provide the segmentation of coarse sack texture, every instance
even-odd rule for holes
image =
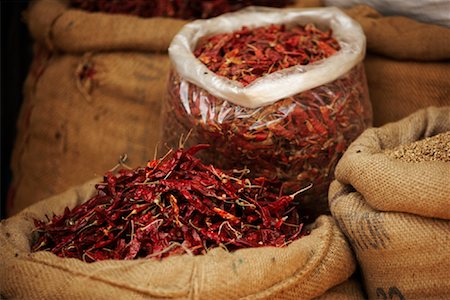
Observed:
[[[363,4],[368,5],[374,8],[384,15],[397,15],[409,17],[425,23],[432,23],[448,27],[450,27],[450,15],[448,11],[450,7],[448,0],[438,0],[416,1],[392,0],[324,0],[325,4],[330,6],[345,7],[350,7],[359,4]]]
[[[353,276],[343,283],[334,287],[329,290],[324,294],[314,299],[317,300],[344,300],[357,299],[359,300],[367,298],[363,291],[363,289],[357,276]]]
[[[125,152],[128,156],[128,164],[134,166],[142,165],[153,157],[156,146],[160,139],[160,116],[161,104],[166,92],[166,84],[170,63],[167,53],[167,49],[173,37],[187,21],[168,18],[140,18],[135,16],[88,12],[69,8],[66,0],[37,0],[32,3],[24,16],[30,32],[35,41],[34,59],[24,86],[24,101],[17,124],[17,135],[11,165],[13,179],[8,196],[7,211],[9,216],[38,201],[62,192],[72,186],[81,184],[85,179],[101,174],[115,165],[120,156]],[[314,5],[318,0],[302,0],[308,5]]]
[[[33,218],[43,219],[52,213],[61,214],[67,205],[71,208],[92,196],[97,179],[35,204],[16,215],[0,223],[0,261],[2,268],[0,275],[0,293],[4,298],[25,299],[201,299],[309,299],[321,296],[328,300],[327,291],[333,296],[344,299],[359,299],[363,296],[360,287],[353,279],[347,280],[355,270],[355,259],[345,238],[330,216],[320,216],[311,227],[311,234],[300,239],[283,248],[267,247],[242,249],[230,253],[220,248],[214,249],[205,255],[193,256],[185,255],[173,256],[160,260],[147,259],[129,260],[107,260],[94,263],[86,263],[78,259],[60,258],[50,252],[44,251],[30,253],[30,243],[33,227]]]
[[[438,108],[432,107],[421,110],[402,120],[379,128],[368,129],[351,145],[338,164],[335,173],[337,181],[332,182],[329,193],[329,202],[331,211],[341,229],[350,241],[362,270],[367,293],[370,298],[389,299],[450,299],[450,293],[450,187],[450,161],[407,161],[395,158],[385,150],[412,143],[450,130],[450,106]]]
[[[443,106],[450,105],[450,28],[431,24],[421,23],[411,19],[397,16],[385,17],[369,6],[359,5],[344,11],[359,22],[363,29],[367,39],[367,55],[364,61],[374,116],[374,126],[378,126],[401,119],[420,109],[430,106]]]
[[[186,22],[179,20],[158,18],[144,19],[132,16],[91,13],[67,8],[63,1],[43,0],[34,2],[25,13],[26,22],[35,41],[35,56],[24,86],[24,100],[18,122],[18,134],[13,152],[12,163],[13,180],[8,201],[8,215],[12,215],[31,204],[48,197],[62,192],[71,186],[81,184],[85,179],[101,174],[115,165],[122,153],[128,155],[128,164],[134,166],[142,165],[153,156],[160,134],[160,113],[161,101],[165,94],[167,76],[170,64],[166,51],[172,37]]]

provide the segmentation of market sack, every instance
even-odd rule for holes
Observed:
[[[4,298],[37,299],[109,299],[113,298],[134,299],[162,298],[183,299],[307,299],[321,296],[326,300],[328,289],[333,296],[344,298],[361,298],[361,291],[354,279],[348,280],[355,269],[354,257],[343,235],[330,216],[319,217],[311,227],[311,233],[283,248],[270,247],[241,249],[234,252],[227,252],[221,248],[216,248],[204,255],[176,255],[160,260],[148,259],[126,260],[105,260],[93,263],[87,263],[77,259],[61,258],[47,251],[30,253],[30,245],[34,226],[33,219],[43,219],[52,213],[61,214],[66,206],[72,208],[93,196],[95,180],[61,194],[35,204],[0,224],[0,261],[2,265],[0,293]]]
[[[336,179],[330,187],[329,200],[331,211],[339,226],[349,240],[361,267],[367,292],[370,298],[379,298],[384,299],[398,297],[402,299],[437,298],[448,299],[450,295],[450,253],[449,249],[450,231],[450,106],[440,108],[432,107],[417,112],[403,120],[380,127],[367,130],[350,146],[336,168]]]
[[[448,14],[449,4],[447,0],[410,1],[394,0],[324,0],[325,5],[329,6],[346,7],[351,7],[355,5],[367,5],[372,7],[384,15],[389,16],[405,16],[426,23],[432,23],[443,26],[450,27],[450,15]]]
[[[163,108],[164,114],[163,143],[175,148],[181,134],[189,134],[188,146],[198,143],[211,144],[211,148],[204,151],[202,159],[223,169],[246,169],[252,177],[278,178],[284,182],[284,190],[292,193],[312,184],[312,188],[303,194],[299,207],[320,214],[327,211],[327,193],[335,165],[347,147],[371,122],[372,114],[362,60],[365,52],[365,38],[359,25],[337,8],[292,9],[274,9],[253,7],[207,20],[198,20],[185,25],[174,38],[169,48],[169,54],[173,65],[168,84],[168,94]],[[299,60],[287,56],[293,52]]]
[[[12,160],[13,181],[8,202],[8,214],[12,215],[30,204],[60,192],[112,167],[123,153],[127,153],[130,165],[142,164],[152,157],[159,138],[160,118],[160,100],[164,97],[169,62],[166,51],[172,37],[186,21],[158,18],[144,19],[132,16],[91,13],[66,7],[63,1],[42,0],[34,2],[26,12],[25,18],[35,42],[35,56],[24,87],[24,101],[18,121],[18,133]]]
[[[347,14],[356,20],[362,27],[367,40],[367,53],[364,63],[368,82],[370,98],[372,103],[374,119],[374,126],[378,126],[404,118],[417,110],[431,106],[445,106],[450,104],[450,28],[431,24],[422,23],[405,17],[395,16],[384,16],[369,6],[360,5],[344,10]]]
[[[314,299],[317,300],[348,300],[353,299],[358,300],[365,299],[366,297],[363,291],[363,289],[359,281],[356,276],[352,276],[352,277],[343,283],[339,285],[334,287],[321,296]]]

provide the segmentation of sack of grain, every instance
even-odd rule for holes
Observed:
[[[398,297],[402,299],[450,298],[450,252],[448,247],[450,238],[450,107],[436,108],[432,107],[420,111],[398,122],[367,130],[351,145],[338,164],[335,175],[337,180],[332,183],[329,194],[330,209],[339,226],[349,240],[361,266],[368,297],[384,299]]]
[[[326,299],[328,289],[332,296],[357,299],[362,297],[360,287],[352,280],[346,282],[355,269],[354,257],[344,237],[330,216],[320,216],[312,226],[310,235],[301,238],[282,248],[270,247],[241,249],[234,252],[227,252],[219,247],[202,256],[176,255],[160,260],[148,259],[124,260],[105,260],[93,263],[88,263],[72,258],[60,258],[50,252],[42,251],[31,253],[30,248],[34,218],[41,219],[52,213],[61,214],[66,206],[72,208],[87,199],[94,193],[94,180],[61,194],[35,204],[0,224],[0,261],[3,267],[0,277],[1,284],[0,293],[4,298],[37,299],[141,299],[147,298],[198,299],[309,299],[321,296]]]
[[[364,62],[369,86],[369,92],[374,114],[374,125],[379,126],[389,122],[396,121],[409,115],[417,110],[431,106],[441,106],[450,105],[450,78],[449,74],[450,64],[450,28],[429,24],[421,23],[405,17],[394,16],[388,17],[382,15],[369,6],[359,5],[344,11],[359,22],[363,29],[367,39],[367,55]]]

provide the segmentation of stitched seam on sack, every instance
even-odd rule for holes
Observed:
[[[189,281],[190,283],[190,287],[189,292],[188,294],[190,299],[198,299],[200,294],[198,284],[197,278],[198,268],[197,260],[195,258],[194,260],[194,264],[192,270],[191,276]],[[202,272],[199,273],[203,274]],[[199,279],[202,280],[202,278]]]
[[[45,44],[48,48],[50,51],[59,50],[55,47],[55,43],[53,42],[54,36],[53,32],[57,22],[67,11],[67,9],[60,13],[54,18],[50,24],[50,25],[46,32],[44,40]]]
[[[297,270],[293,275],[286,278],[276,283],[270,287],[262,291],[256,292],[252,294],[247,295],[241,298],[242,299],[261,298],[271,296],[275,293],[279,292],[285,288],[293,285],[297,285],[301,282],[307,281],[311,277],[311,273],[315,270],[318,265],[320,265],[323,260],[328,254],[328,252],[331,246],[331,241],[334,236],[335,229],[332,225],[330,220],[327,220],[327,225],[330,229],[326,236],[324,243],[323,241],[324,246],[319,250],[324,250],[323,252],[317,251],[322,254],[318,255],[318,259],[314,259],[314,256],[308,260],[308,261],[301,270]],[[296,277],[301,276],[299,275],[303,275],[303,279],[299,281],[295,281]],[[290,281],[294,281],[291,284]]]

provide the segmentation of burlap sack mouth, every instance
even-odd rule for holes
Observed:
[[[429,150],[446,155],[447,133],[450,129],[450,107],[432,107],[419,111],[404,119],[381,127],[367,130],[351,145],[338,164],[336,171],[336,180],[331,185],[329,191],[329,203],[331,212],[338,225],[350,242],[362,271],[366,290],[370,299],[449,299],[450,295],[450,254],[449,250],[450,230],[450,165],[445,156],[428,155]],[[423,145],[416,148],[415,159],[405,156],[392,155],[400,149],[408,149],[412,145]],[[433,157],[436,161],[429,161],[424,157]],[[430,142],[439,140],[439,146]]]
[[[348,186],[334,180],[330,187],[330,208],[337,223],[348,239],[355,254],[362,272],[363,282],[369,299],[449,299],[450,295],[449,275],[448,271],[450,267],[450,253],[448,249],[448,243],[450,236],[450,220],[423,217],[410,213],[377,210],[372,208],[362,194]]]
[[[104,299],[121,297],[146,298],[234,299],[239,298],[263,299],[261,298],[308,299],[323,295],[328,289],[345,281],[353,272],[355,268],[354,258],[345,239],[330,216],[320,216],[312,226],[311,234],[298,240],[283,248],[268,247],[243,249],[230,253],[220,248],[216,248],[205,255],[194,256],[184,255],[169,257],[160,261],[149,259],[141,259],[124,261],[108,260],[92,263],[86,263],[77,259],[60,258],[50,252],[44,251],[30,253],[30,241],[32,237],[33,218],[43,219],[45,214],[62,213],[65,206],[73,207],[91,196],[95,180],[84,185],[70,190],[65,193],[37,203],[11,218],[3,221],[0,226],[0,239],[1,243],[0,260],[3,266],[1,274],[1,294],[7,297],[42,299],[62,298],[67,299]]]
[[[157,17],[153,18],[142,18],[135,16],[118,14],[98,13],[93,13],[69,7],[68,1],[56,0],[41,0],[33,2],[29,9],[24,14],[30,33],[37,42],[46,45],[48,49],[70,53],[80,53],[92,51],[132,50],[143,51],[153,51],[166,52],[172,38],[187,21],[170,18]]]
[[[415,163],[407,162],[389,157],[384,153],[384,149],[391,149],[397,146],[411,143],[450,130],[450,107],[437,108],[432,107],[420,111],[399,122],[388,124],[380,128],[374,128],[367,130],[350,146],[337,166],[335,175],[339,182],[350,185],[360,193],[371,207],[381,211],[403,212],[415,214],[427,217],[450,219],[450,190],[448,186],[450,179],[450,167],[448,162],[438,161],[427,161]],[[334,198],[330,195],[330,207]]]

